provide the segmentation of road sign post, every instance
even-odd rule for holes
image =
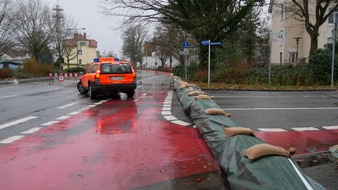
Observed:
[[[221,45],[221,42],[211,42],[210,38],[209,40],[205,40],[201,42],[203,46],[204,45],[208,45],[208,89],[210,86],[210,67],[211,51],[211,45]]]
[[[188,49],[190,45],[188,41],[184,41],[182,45],[183,45],[184,50],[182,54],[183,55],[185,56],[185,80],[187,80],[187,66],[188,62],[187,59],[188,59],[187,57],[189,53],[189,49]]]

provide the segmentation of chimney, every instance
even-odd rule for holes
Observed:
[[[87,39],[86,37],[86,33],[84,33],[84,38]]]

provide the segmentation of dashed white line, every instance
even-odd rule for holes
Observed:
[[[24,135],[14,135],[16,136],[12,136],[8,138],[1,141],[0,140],[0,144],[8,144],[20,139],[24,137]]]
[[[62,109],[72,106],[76,104],[76,102],[68,104],[58,107],[56,108],[58,109]]]
[[[42,128],[40,127],[36,127],[32,128],[26,131],[20,133],[23,134],[31,134],[35,132],[40,130]]]
[[[14,97],[18,95],[10,95],[8,96],[1,96],[0,99]]]
[[[164,118],[172,123],[177,124],[183,126],[188,126],[193,124],[189,123],[179,120],[175,117],[172,114],[170,110],[171,110],[171,108],[173,92],[171,89],[169,92],[168,90],[168,94],[165,100],[164,101],[162,111],[161,113]],[[195,126],[194,128],[196,128]]]
[[[280,128],[258,128],[259,131],[266,132],[286,132],[287,130]]]
[[[292,130],[299,131],[315,131],[320,129],[313,127],[298,127],[296,128],[291,128]]]
[[[0,125],[0,129],[2,129],[13,126],[14,125],[15,125],[31,120],[36,118],[39,116],[30,116],[17,120],[4,124]]]
[[[57,120],[64,120],[70,118],[72,116],[67,115],[69,116],[62,116],[55,119]]]
[[[167,119],[166,120],[172,121],[173,120],[177,120],[177,118],[171,115],[167,116],[163,116]]]
[[[188,123],[183,121],[177,120],[173,120],[175,121],[170,121],[173,123],[184,126],[188,126],[192,124],[190,123]]]
[[[171,111],[162,111],[161,114],[164,115],[171,115]]]
[[[330,130],[338,129],[338,126],[322,126],[322,128]]]
[[[171,107],[163,107],[162,111],[167,111],[171,110]]]
[[[59,122],[61,121],[51,121],[41,124],[41,126],[48,126]]]

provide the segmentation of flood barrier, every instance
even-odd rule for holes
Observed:
[[[247,129],[240,128],[237,124],[228,117],[227,113],[215,114],[222,109],[214,102],[211,96],[206,95],[198,86],[183,82],[178,77],[174,77],[174,89],[178,98],[181,103],[184,110],[191,118],[193,122],[200,132],[223,171],[225,172],[230,189],[248,189],[252,190],[275,189],[320,190],[324,190],[325,188],[302,172],[300,168],[290,159],[290,152],[280,147],[276,147],[272,150],[268,149],[273,145],[268,145],[257,137]],[[226,135],[225,130],[236,131],[231,135]],[[200,92],[200,95],[192,95],[192,92]],[[213,113],[207,113],[206,110],[213,110]],[[241,133],[235,132],[242,130],[246,131]],[[266,152],[259,152],[263,149]],[[199,96],[204,98],[197,98]]]

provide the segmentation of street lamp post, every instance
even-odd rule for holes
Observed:
[[[333,38],[332,51],[332,61],[331,76],[331,89],[333,89],[334,79],[334,72],[335,56],[335,49],[336,39],[336,35],[338,20],[334,22]]]
[[[296,41],[296,59],[297,65],[299,63],[298,56],[299,52],[299,48],[297,47],[299,47],[299,43],[300,39],[303,39],[301,37],[297,37],[293,39],[297,40]]]

